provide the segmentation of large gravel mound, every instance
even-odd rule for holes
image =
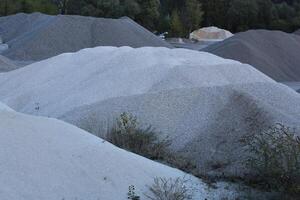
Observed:
[[[73,52],[84,48],[100,46],[129,46],[133,47],[154,46],[172,47],[170,45],[128,18],[114,19],[109,19],[88,17],[76,16],[53,16],[45,15],[40,13],[26,14],[19,14],[0,18],[0,33],[5,43],[9,45],[9,49],[2,54],[14,60],[18,60],[35,61],[44,59],[66,52]]]
[[[217,86],[258,82],[274,82],[273,80],[260,73],[249,65],[244,65],[236,61],[226,60],[208,53],[182,49],[155,48],[149,47],[140,48],[136,49],[128,47],[99,47],[92,49],[85,49],[73,54],[69,53],[64,54],[42,61],[35,63],[24,68],[6,73],[0,74],[0,99],[5,103],[18,111],[24,112],[30,114],[48,115],[58,117],[76,107],[115,97],[126,96],[179,88],[185,88]],[[38,104],[39,110],[35,109]],[[57,99],[62,99],[58,103]]]
[[[248,84],[208,87],[189,89],[177,89],[165,91],[153,94],[146,94],[127,97],[120,97],[111,99],[75,109],[60,118],[89,131],[95,134],[104,134],[108,132],[107,127],[112,124],[121,112],[127,112],[135,114],[143,126],[151,125],[161,132],[165,136],[169,136],[173,142],[172,146],[173,150],[196,162],[199,168],[203,173],[208,174],[215,175],[242,176],[245,171],[242,161],[246,160],[243,151],[243,146],[240,142],[243,136],[247,133],[255,133],[263,129],[276,123],[280,123],[299,128],[300,116],[300,95],[284,86],[272,83],[254,83]],[[216,170],[215,166],[220,166]]]
[[[147,47],[135,49],[128,47],[99,47],[92,49],[86,49],[74,54],[63,54],[25,67],[8,73],[0,74],[0,100],[19,111],[32,114],[59,118],[70,122],[87,129],[84,125],[93,122],[92,126],[99,130],[99,124],[105,128],[118,115],[124,111],[132,112],[137,115],[142,123],[152,124],[155,128],[173,139],[173,151],[182,153],[193,161],[197,161],[198,166],[206,173],[232,175],[238,175],[245,172],[239,162],[244,155],[239,140],[246,133],[258,131],[265,126],[272,125],[276,122],[282,122],[296,128],[300,121],[300,96],[286,86],[279,84],[249,65],[235,61],[224,59],[208,53],[181,49],[155,48]],[[254,122],[256,130],[251,129]],[[216,170],[215,166],[223,166]],[[250,122],[249,119],[257,120]]]
[[[283,82],[296,81],[300,81],[300,58],[299,54],[300,50],[300,37],[295,35],[277,31],[255,30],[240,33],[222,42],[211,45],[204,49],[203,50],[225,58],[233,59],[253,66],[259,70],[277,81]]]
[[[73,126],[57,120],[31,116],[17,113],[0,103],[0,143],[1,147],[0,156],[1,168],[2,172],[0,175],[1,180],[0,185],[1,200],[10,200],[14,199],[23,200],[38,200],[43,199],[47,200],[62,199],[101,199],[106,200],[127,199],[128,186],[134,185],[136,194],[145,199],[144,194],[149,194],[148,185],[152,184],[155,177],[170,178],[175,179],[179,177],[189,180],[186,185],[193,193],[193,198],[198,200],[211,199],[217,200],[223,198],[235,199],[238,195],[234,189],[236,186],[223,183],[217,183],[218,189],[212,189],[200,180],[183,172],[149,160],[116,147],[109,143]]]

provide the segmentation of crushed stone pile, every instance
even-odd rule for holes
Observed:
[[[189,38],[193,40],[200,41],[221,41],[228,38],[232,37],[233,35],[232,33],[226,30],[218,28],[219,27],[210,26],[212,27],[204,27],[200,29],[196,30],[191,33],[190,34]]]
[[[19,67],[12,62],[12,61],[5,57],[0,55],[0,73],[3,72],[10,71],[18,68]]]
[[[222,57],[236,60],[254,66],[255,68],[279,82],[294,82],[300,81],[300,58],[299,54],[300,50],[300,37],[294,34],[290,34],[278,31],[256,30],[250,30],[250,31],[239,33],[232,37],[221,42],[209,46],[203,49],[203,51],[209,52]]]
[[[0,34],[9,46],[9,49],[2,53],[3,55],[13,60],[34,61],[38,61],[67,52],[74,52],[84,48],[100,46],[129,46],[134,47],[155,46],[172,47],[167,43],[130,19],[125,17],[118,19],[110,19],[89,17],[77,16],[67,16],[61,15],[55,16],[51,16],[39,13],[27,14],[21,13],[15,15],[4,17],[0,17]]]
[[[300,120],[300,95],[286,86],[276,82],[251,66],[240,62],[222,58],[205,52],[200,52],[184,49],[175,49],[146,47],[136,49],[128,47],[99,47],[91,49],[85,49],[73,54],[63,54],[25,67],[11,72],[0,74],[0,100],[16,110],[22,112],[35,115],[49,116],[61,119],[97,134],[93,129],[99,131],[99,125],[103,125],[103,132],[121,112],[129,112],[135,114],[143,125],[151,125],[164,136],[168,135],[172,140],[172,150],[183,155],[196,162],[199,168],[206,174],[231,176],[244,174],[246,169],[242,167],[241,161],[244,156],[243,145],[238,141],[248,132],[254,133],[277,122],[281,122],[289,126],[298,128]],[[256,123],[254,131],[252,123]]]
[[[7,44],[0,44],[0,53],[1,53],[5,51],[9,48]]]
[[[0,184],[1,200],[7,200],[16,199],[20,200],[37,199],[103,199],[107,200],[126,199],[129,185],[134,185],[136,194],[145,200],[145,194],[150,194],[148,186],[152,185],[156,177],[177,179],[175,178],[180,178],[190,180],[184,184],[193,192],[193,198],[201,200],[208,199],[218,200],[222,197],[235,198],[239,196],[236,185],[221,182],[217,183],[217,189],[212,189],[199,179],[173,168],[160,164],[118,148],[109,143],[82,130],[59,120],[39,117],[35,117],[18,113],[6,106],[0,103],[0,142],[1,148],[0,155],[1,169],[3,173],[0,174],[1,181]]]

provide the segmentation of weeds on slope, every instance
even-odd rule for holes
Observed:
[[[162,135],[149,125],[145,128],[141,127],[137,118],[137,117],[129,113],[123,112],[116,119],[113,124],[111,128],[104,123],[99,122],[96,116],[92,115],[86,120],[82,121],[80,127],[87,131],[92,133],[97,136],[102,138],[119,147],[153,160],[175,167],[179,169],[188,173],[191,173],[196,170],[196,165],[191,161],[183,156],[176,153],[171,152],[169,148],[173,141],[170,138],[161,136]]]
[[[295,132],[290,128],[281,124],[278,124],[266,130],[262,129],[246,135],[241,141],[245,147],[246,151],[246,159],[242,161],[254,174],[248,175],[244,178],[235,179],[239,182],[242,182],[252,186],[263,186],[262,188],[296,195],[300,194],[300,138],[296,136]],[[150,126],[145,128],[141,128],[136,117],[129,113],[122,113],[116,120],[114,125],[106,134],[96,133],[100,138],[100,136],[115,145],[119,147],[135,153],[153,160],[159,161],[201,178],[203,178],[213,182],[218,180],[218,178],[208,177],[199,173],[195,164],[186,158],[172,153],[169,149],[172,142],[168,137],[160,138],[158,133]],[[153,188],[149,190],[152,191],[160,184],[165,185],[170,182],[158,178],[154,183]],[[100,126],[95,130],[103,130]],[[225,181],[234,181],[227,178]],[[93,121],[93,125],[98,124]]]
[[[243,163],[252,170],[253,174],[247,178],[251,181],[261,185],[265,188],[272,190],[288,193],[300,195],[300,138],[295,134],[295,130],[281,124],[276,124],[276,125],[266,130],[256,134],[250,134],[243,138],[243,142],[246,146],[247,158]]]
[[[135,153],[143,156],[153,160],[160,160],[165,158],[169,153],[168,148],[171,144],[171,140],[166,137],[162,139],[159,139],[157,134],[154,129],[150,126],[144,129],[140,128],[138,125],[137,118],[130,114],[126,113],[122,113],[116,121],[116,123],[112,129],[108,132],[106,136],[106,140],[119,147]]]

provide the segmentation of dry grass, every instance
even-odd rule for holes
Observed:
[[[188,200],[192,199],[192,195],[191,192],[186,185],[188,181],[182,178],[178,178],[174,179],[170,178],[169,179],[163,178],[155,178],[153,183],[149,188],[150,194],[145,194],[146,197],[151,200]]]
[[[118,119],[114,127],[107,133],[106,138],[108,141],[119,147],[138,154],[153,160],[163,160],[168,154],[168,148],[172,142],[168,138],[160,139],[154,129],[150,126],[144,129],[140,128],[138,125],[137,118],[130,114],[126,113],[122,113]]]

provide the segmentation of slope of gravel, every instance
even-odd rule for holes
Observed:
[[[237,60],[243,63],[249,64],[279,82],[300,81],[300,58],[299,54],[300,50],[300,37],[293,34],[290,34],[278,31],[256,30],[250,30],[250,31],[239,33],[232,37],[222,42],[216,43],[202,50],[222,57]]]
[[[226,60],[208,53],[182,49],[175,49],[146,47],[136,49],[128,47],[98,47],[91,49],[85,49],[73,54],[69,53],[64,54],[39,62],[35,63],[23,68],[0,75],[0,99],[16,110],[30,114],[36,114],[57,117],[75,108],[84,104],[90,104],[100,100],[122,96],[127,96],[177,88],[185,88],[209,86],[215,86],[259,82],[275,82],[248,65],[243,65],[236,61]],[[58,102],[57,99],[65,99]]]
[[[107,127],[111,126],[120,113],[125,112],[133,113],[139,120],[142,126],[152,125],[157,130],[164,136],[169,136],[173,143],[171,149],[196,162],[198,167],[204,174],[234,176],[242,176],[245,171],[242,161],[245,155],[243,152],[243,145],[239,142],[245,134],[257,132],[266,127],[274,125],[276,123],[282,123],[290,126],[299,128],[300,116],[300,98],[299,94],[280,84],[268,83],[254,83],[252,84],[233,85],[210,87],[205,87],[189,89],[177,89],[165,91],[153,94],[145,94],[126,97],[118,97],[103,101],[90,105],[80,107],[60,117],[62,119],[89,131],[97,135],[104,136],[107,132]],[[214,167],[219,165],[219,169]]]
[[[182,178],[188,180],[185,184],[193,195],[193,199],[197,200],[212,199],[217,200],[221,198],[237,198],[240,194],[237,190],[238,186],[221,182],[216,184],[217,188],[213,189],[200,180],[179,170],[160,164],[118,148],[107,142],[71,125],[57,120],[31,116],[22,114],[15,112],[6,106],[0,103],[0,141],[1,147],[0,156],[1,168],[2,172],[0,175],[1,180],[0,185],[1,200],[9,200],[16,199],[20,200],[59,199],[101,199],[106,200],[127,199],[128,186],[134,185],[136,194],[145,199],[145,194],[150,194],[148,187],[152,184],[155,177],[170,178]]]
[[[300,92],[300,82],[281,82],[284,84],[288,86],[294,90],[298,92]]]
[[[100,46],[129,46],[133,47],[154,46],[172,47],[170,45],[142,27],[130,19],[125,17],[118,19],[110,19],[76,16],[50,16],[39,13],[27,14],[20,13],[18,14],[6,17],[0,17],[0,34],[3,38],[4,42],[9,45],[9,49],[2,54],[14,60],[36,61],[41,60],[66,52],[74,52],[84,48]]]
[[[151,124],[161,132],[170,136],[173,140],[173,152],[181,152],[190,159],[197,161],[198,166],[206,173],[216,174],[239,175],[245,171],[239,163],[240,156],[244,156],[241,145],[237,142],[243,135],[251,131],[259,131],[258,129],[252,130],[252,126],[246,119],[252,119],[261,127],[268,126],[278,121],[297,128],[300,121],[300,96],[294,91],[276,82],[249,65],[235,61],[221,58],[205,52],[200,52],[183,49],[175,49],[146,47],[135,49],[128,47],[100,47],[82,50],[76,53],[63,54],[25,67],[11,72],[0,74],[0,99],[15,110],[31,114],[54,117],[62,119],[87,129],[84,124],[92,122],[92,126],[102,125],[106,127],[117,115],[124,111],[134,112],[142,122]],[[217,169],[213,166],[224,166]]]
[[[182,48],[194,50],[199,51],[204,48],[216,42],[217,41],[197,41],[188,39],[180,38],[166,38],[165,40],[170,44],[176,48]]]
[[[18,68],[19,67],[12,62],[12,61],[5,57],[0,55],[0,73],[3,72],[10,71]]]
[[[298,30],[293,33],[299,35],[300,35],[300,29],[298,29]]]

